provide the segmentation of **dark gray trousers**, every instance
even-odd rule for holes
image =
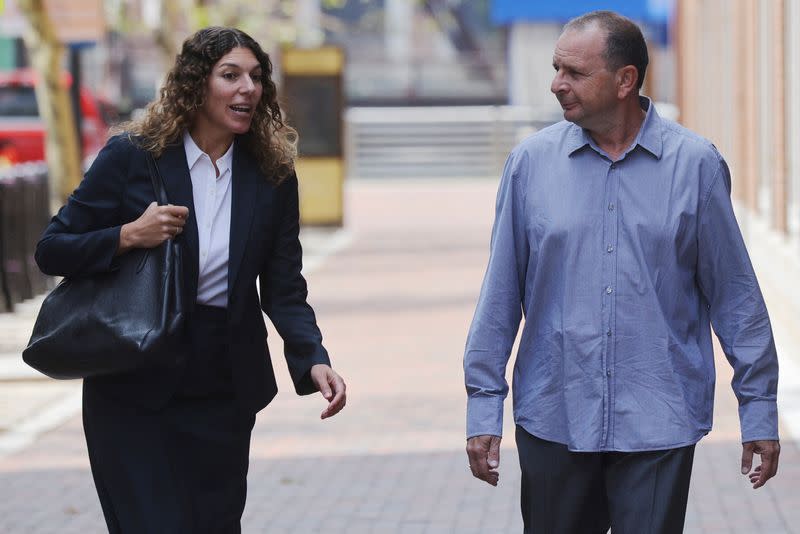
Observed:
[[[111,534],[237,534],[241,533],[240,520],[245,506],[250,437],[255,417],[241,412],[235,398],[231,377],[227,338],[226,310],[197,305],[195,314],[187,327],[187,347],[190,351],[182,381],[175,394],[165,407],[155,412],[122,402],[84,383],[83,420],[92,472],[108,529]]]
[[[516,438],[522,474],[521,505],[525,534],[602,534],[611,529],[613,534],[679,534],[683,529],[695,445],[680,448],[645,452],[612,452],[586,453],[570,452],[565,445],[544,440],[533,436],[517,425]]]

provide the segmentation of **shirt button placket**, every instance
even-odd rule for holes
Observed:
[[[604,405],[604,420],[602,436],[602,446],[606,447],[611,440],[610,436],[613,417],[613,389],[611,385],[611,378],[613,374],[613,332],[614,302],[613,296],[616,288],[616,243],[618,216],[617,194],[619,185],[618,172],[619,164],[612,162],[608,168],[606,187],[606,204],[607,208],[604,227],[605,251],[603,266],[603,277],[607,284],[604,289],[603,316],[606,338],[602,370],[606,383],[606,393]]]

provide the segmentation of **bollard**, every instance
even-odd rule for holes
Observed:
[[[7,171],[0,175],[0,312],[8,312],[13,311],[13,305],[5,268],[5,252],[7,241],[5,233],[6,223],[6,211],[5,207],[8,187],[8,180]]]
[[[42,234],[49,224],[51,219],[50,190],[48,168],[46,163],[42,162],[38,171],[37,192],[37,204],[35,210],[36,217],[35,222],[36,227],[35,238],[33,244],[34,262],[35,260],[35,249]],[[36,271],[41,279],[43,287],[42,292],[47,292],[55,286],[55,279],[42,273],[36,264]]]
[[[41,272],[35,262],[35,249],[39,239],[50,218],[49,193],[47,167],[45,162],[19,164],[4,170],[0,176],[0,311],[13,311],[15,304],[45,292],[52,286],[52,279]]]
[[[23,200],[23,211],[24,223],[22,231],[22,242],[24,253],[24,270],[33,295],[41,294],[47,290],[47,280],[36,264],[34,256],[36,245],[48,221],[42,217],[41,208],[40,192],[42,182],[46,180],[46,165],[43,169],[41,164],[28,164],[22,171],[20,181],[22,186]]]
[[[15,169],[16,171],[9,182],[9,197],[6,206],[8,210],[8,216],[6,228],[6,237],[9,245],[6,250],[5,261],[5,266],[9,282],[12,300],[14,304],[33,297],[33,293],[27,273],[25,257],[25,222],[23,181],[20,174],[20,169]]]

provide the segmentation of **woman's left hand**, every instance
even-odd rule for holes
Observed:
[[[311,379],[325,399],[329,401],[329,405],[321,414],[321,419],[331,417],[343,409],[346,403],[346,386],[343,379],[330,367],[324,364],[317,364],[311,367],[310,373]]]

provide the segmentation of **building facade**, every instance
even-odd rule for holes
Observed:
[[[676,14],[678,101],[681,123],[713,140],[730,165],[733,178],[733,194],[740,208],[740,221],[745,229],[749,223],[761,225],[800,257],[800,0],[678,0]]]

